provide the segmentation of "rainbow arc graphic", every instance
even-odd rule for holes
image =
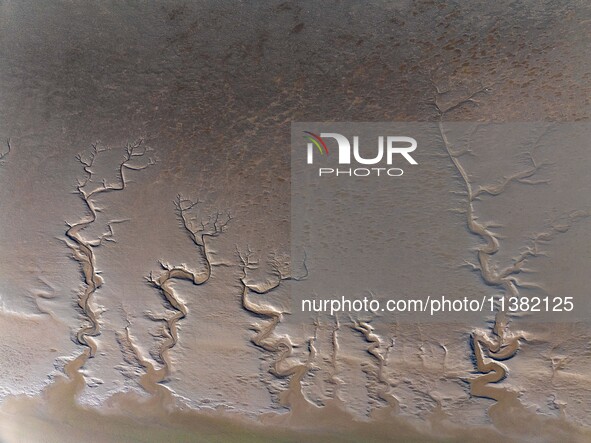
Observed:
[[[302,131],[306,134],[304,137],[305,139],[310,141],[311,142],[316,146],[319,151],[321,155],[327,155],[330,153],[326,144],[320,136],[308,131]]]

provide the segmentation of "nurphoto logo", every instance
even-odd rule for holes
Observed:
[[[317,134],[307,131],[303,131],[307,146],[307,164],[313,164],[315,154],[324,157],[328,157],[330,153],[326,139],[332,139],[336,144],[338,151],[338,165],[352,165],[351,152],[355,163],[361,165],[373,165],[384,164],[384,156],[386,166],[348,168],[336,167],[318,167],[319,176],[355,176],[360,177],[373,175],[378,176],[389,176],[393,177],[402,176],[404,172],[400,167],[392,167],[395,155],[399,155],[412,165],[418,164],[410,153],[417,149],[417,141],[413,138],[405,136],[377,136],[377,151],[374,147],[372,154],[376,154],[372,157],[361,156],[359,136],[352,136],[353,147],[351,151],[351,143],[347,137],[339,133],[331,132],[324,132]]]

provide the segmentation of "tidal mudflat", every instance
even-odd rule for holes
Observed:
[[[186,3],[173,1],[132,4],[128,2],[1,2],[0,16],[0,442],[78,441],[581,441],[591,441],[591,378],[588,263],[591,256],[591,198],[588,190],[591,58],[588,39],[591,8],[580,2],[551,1],[518,3],[462,2],[356,2]],[[394,205],[391,224],[351,227],[351,235],[393,247],[392,261],[374,266],[397,281],[388,297],[438,294],[453,297],[573,297],[577,308],[572,316],[518,314],[499,309],[465,321],[414,321],[389,313],[295,315],[293,300],[311,282],[323,282],[326,297],[336,296],[323,260],[311,253],[292,254],[293,188],[290,161],[291,123],[306,122],[423,122],[432,125],[415,154],[420,166],[374,200],[325,214],[328,221],[375,205]],[[343,236],[338,261],[354,270],[356,252]],[[320,243],[329,223],[311,232]]]

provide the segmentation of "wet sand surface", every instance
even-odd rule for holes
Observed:
[[[591,378],[588,263],[591,256],[591,217],[589,135],[591,62],[589,41],[591,7],[581,2],[345,2],[205,2],[4,2],[0,4],[0,442],[137,441],[591,441]],[[462,294],[477,298],[493,295],[574,296],[579,310],[571,319],[493,314],[467,322],[414,322],[387,315],[293,316],[292,294],[323,273],[315,257],[291,256],[290,124],[294,121],[430,122],[432,143],[417,151],[421,168],[408,199],[400,201],[397,229],[370,233],[398,244],[404,259],[393,259],[399,294]]]

